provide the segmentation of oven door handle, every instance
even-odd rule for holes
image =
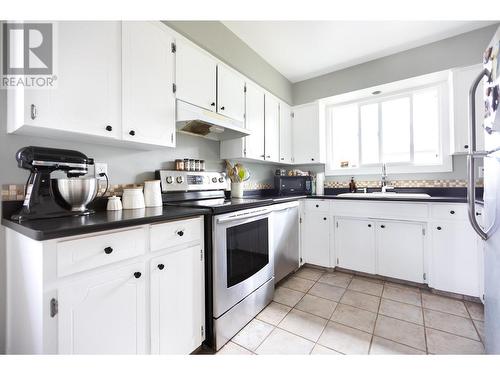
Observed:
[[[263,210],[253,211],[248,213],[237,215],[233,215],[226,217],[219,218],[217,219],[217,223],[223,223],[250,218],[260,216],[262,216],[270,212],[266,209]]]

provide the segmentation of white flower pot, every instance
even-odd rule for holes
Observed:
[[[233,183],[235,182],[231,183],[231,197],[236,198],[243,198],[244,193],[243,184],[244,183]]]

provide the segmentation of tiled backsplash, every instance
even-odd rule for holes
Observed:
[[[389,181],[388,184],[397,188],[415,188],[419,187],[428,188],[467,187],[467,180],[396,180],[394,181]],[[12,184],[10,185],[2,185],[2,200],[24,200],[24,184]],[[136,187],[143,186],[140,184],[118,184],[116,185],[110,185],[108,190],[105,196],[110,196],[114,195],[121,196],[124,188]],[[247,181],[244,184],[244,190],[264,190],[273,189],[273,185],[269,183],[263,183]],[[325,188],[348,188],[349,181],[325,181]],[[375,188],[380,187],[380,181],[356,181],[357,188]],[[98,194],[100,195],[104,192],[105,184],[102,182]],[[482,186],[482,180],[477,182],[477,186]]]
[[[467,180],[395,180],[393,181],[388,181],[388,185],[398,188],[426,188],[467,187]],[[381,186],[381,182],[379,180],[369,181],[359,181],[355,180],[357,188],[376,188]],[[349,181],[325,181],[325,188],[349,188]],[[482,186],[482,180],[477,182],[477,186]]]
[[[24,200],[24,196],[25,184],[11,184],[9,185],[2,185],[2,201]],[[140,187],[144,185],[141,184],[119,184],[115,185],[110,185],[107,192],[106,192],[105,196],[110,196],[114,195],[121,196],[124,188]],[[258,190],[273,189],[273,185],[268,183],[264,183],[252,182],[249,181],[244,183],[244,190]],[[104,193],[105,187],[105,183],[101,182],[98,194],[100,196]]]

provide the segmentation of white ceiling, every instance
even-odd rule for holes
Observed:
[[[484,21],[222,21],[227,27],[288,79],[293,83],[399,52],[486,26],[496,22]]]

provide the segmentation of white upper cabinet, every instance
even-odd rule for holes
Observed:
[[[311,103],[293,107],[292,111],[293,113],[292,122],[294,163],[297,164],[304,164],[325,163],[326,159],[325,148],[326,148],[325,129],[325,123],[322,112],[322,106],[317,102]]]
[[[279,124],[279,104],[278,100],[271,96],[266,94],[265,97],[265,160],[273,162],[279,162],[279,149],[280,145]]]
[[[233,119],[243,122],[245,118],[245,82],[244,77],[222,64],[217,64],[217,112]]]
[[[451,143],[450,148],[452,154],[467,153],[470,147],[468,136],[469,96],[469,90],[474,80],[483,68],[481,64],[470,66],[452,70],[451,75],[451,107]],[[483,127],[484,111],[483,94],[482,96],[483,86],[482,81],[478,87],[475,100],[476,106],[476,150],[484,150],[484,132]]]
[[[175,96],[173,92],[174,64],[174,55],[171,50],[173,38],[163,24],[159,22],[132,22],[123,22],[122,31],[123,89],[122,95],[123,105],[123,122],[122,127],[123,139],[136,142],[175,147]],[[144,66],[147,61],[147,68]]]
[[[216,111],[216,75],[217,63],[215,59],[197,47],[186,41],[178,40],[176,43],[176,60],[175,64],[176,80],[176,98],[211,111]]]
[[[120,138],[121,131],[121,22],[62,21],[55,23],[57,52],[54,72],[57,77],[56,87],[50,89],[30,90],[9,90],[9,120],[8,131],[46,136],[53,135],[57,132],[73,133],[112,138]]]
[[[286,163],[289,164],[293,163],[292,136],[291,111],[291,107],[287,104],[283,102],[280,102],[280,126],[279,130],[280,138],[280,157],[279,161],[282,163]]]
[[[60,129],[102,136],[118,137],[121,120],[121,22],[76,22],[58,22],[58,51],[57,88],[51,91],[50,100],[52,125]],[[111,131],[107,130],[109,126],[113,127]]]
[[[246,137],[245,138],[245,157],[253,159],[259,159],[263,160],[265,155],[264,150],[264,130],[265,126],[264,123],[265,112],[264,107],[264,91],[258,87],[252,84],[247,82],[246,89],[245,104],[246,112],[245,125],[246,129],[250,130],[252,134]]]

